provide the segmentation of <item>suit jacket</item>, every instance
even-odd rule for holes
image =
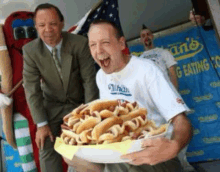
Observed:
[[[26,98],[33,118],[36,124],[45,121],[62,120],[63,116],[84,102],[86,103],[98,98],[98,91],[95,80],[96,71],[95,71],[94,62],[89,50],[87,39],[83,36],[71,34],[66,32],[62,32],[63,40],[61,50],[61,57],[62,61],[61,68],[63,79],[63,83],[61,80],[51,53],[45,45],[43,41],[39,38],[29,43],[23,47],[24,64],[23,71],[23,79]]]

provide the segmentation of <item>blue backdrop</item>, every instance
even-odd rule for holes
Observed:
[[[22,164],[20,159],[18,151],[12,148],[12,146],[11,146],[5,141],[3,141],[3,149],[4,153],[3,153],[4,155],[3,162],[5,165],[5,167],[7,172],[23,172],[22,165],[20,164]],[[5,136],[3,132],[2,135],[4,140],[5,140]]]
[[[192,27],[178,33],[155,39],[153,44],[157,47],[162,47],[170,51],[178,62],[177,71],[179,82],[179,91],[187,105],[189,106],[192,111],[188,116],[190,119],[194,128],[194,135],[189,145],[187,153],[187,158],[189,162],[206,161],[220,159],[220,83],[219,77],[220,73],[220,50],[213,30],[206,31],[202,28]],[[131,46],[129,48],[132,54],[139,55],[143,52],[144,48],[141,44],[137,45]]]

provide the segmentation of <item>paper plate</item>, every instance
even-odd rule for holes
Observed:
[[[144,148],[141,148],[141,144],[144,139],[134,140],[127,140],[127,141],[108,144],[102,145],[93,145],[77,146],[67,145],[63,142],[61,138],[58,137],[56,140],[55,145],[54,147],[56,151],[64,157],[71,160],[74,156],[78,157],[91,162],[98,163],[118,163],[127,162],[130,160],[126,159],[122,159],[120,158],[122,155],[134,152],[140,151]],[[167,129],[166,130],[165,132],[155,136],[151,137],[148,138],[151,138],[166,137],[167,135]],[[168,129],[169,125],[167,127]]]

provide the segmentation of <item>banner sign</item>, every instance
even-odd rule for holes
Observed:
[[[178,76],[179,86],[179,91],[184,100],[192,111],[188,116],[191,121],[194,128],[194,135],[189,145],[187,152],[187,158],[189,162],[207,161],[220,159],[220,76],[220,50],[215,35],[214,30],[205,31],[202,27],[191,27],[179,33],[177,33],[163,37],[157,38],[154,41],[155,47],[160,47],[169,50],[173,55],[178,63],[176,71]],[[140,43],[129,47],[132,54],[139,56],[144,51],[144,47]]]

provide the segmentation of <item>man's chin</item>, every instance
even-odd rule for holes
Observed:
[[[145,42],[145,49],[147,49],[147,50],[152,48],[152,44],[150,43],[146,44]]]
[[[149,46],[145,46],[145,50],[149,50],[151,48]]]
[[[56,45],[55,41],[52,39],[47,39],[43,41],[46,43],[46,44],[51,46]]]
[[[109,69],[105,67],[101,66],[101,69],[107,74],[112,74],[113,72]]]

